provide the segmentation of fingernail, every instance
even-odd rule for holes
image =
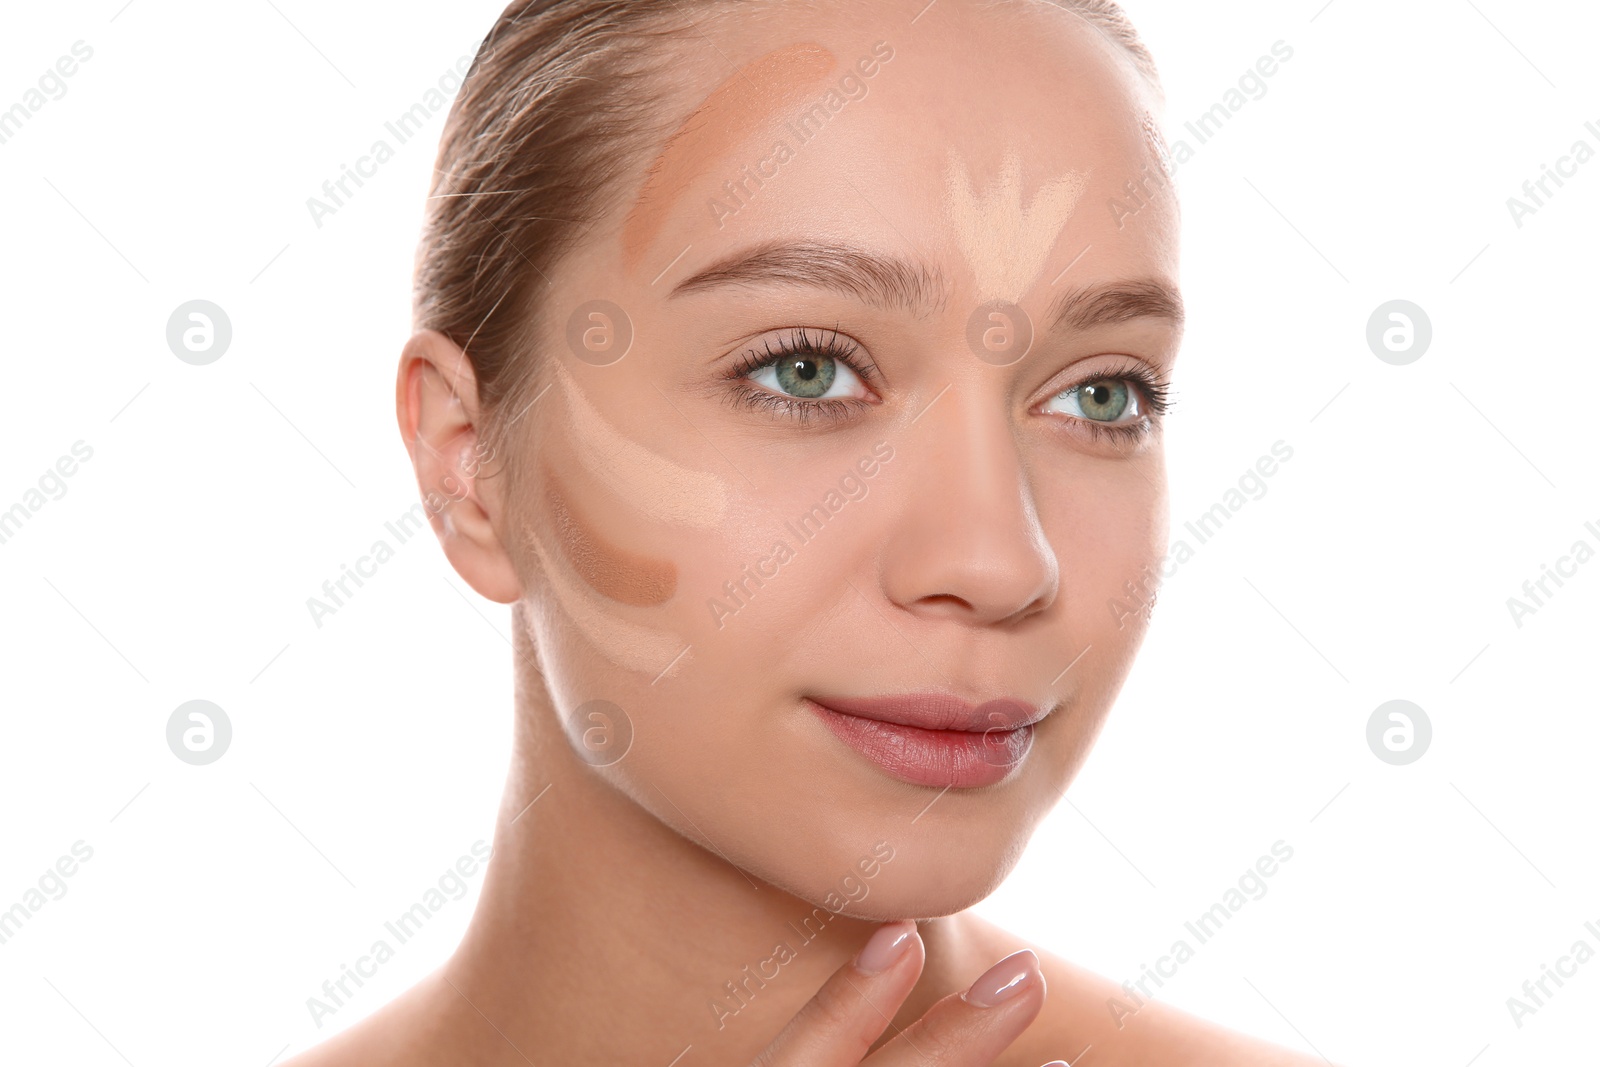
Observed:
[[[885,971],[901,957],[909,946],[915,926],[897,923],[882,925],[872,936],[856,957],[855,966],[865,974],[876,974]]]
[[[995,1006],[1023,991],[1039,974],[1037,957],[1031,949],[1024,949],[1005,957],[981,975],[963,995],[963,999],[981,1009]]]

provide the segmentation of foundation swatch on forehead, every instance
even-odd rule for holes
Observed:
[[[690,659],[688,655],[677,659],[684,650],[685,643],[672,633],[630,623],[610,615],[605,608],[593,601],[593,595],[575,583],[561,566],[542,545],[537,535],[530,529],[523,539],[532,549],[560,608],[595,649],[605,658],[621,668],[655,677],[662,674],[673,675]]]
[[[946,176],[946,198],[958,242],[976,278],[981,299],[1018,302],[1038,276],[1066,221],[1070,218],[1087,185],[1087,174],[1072,171],[1041,186],[1024,205],[1021,156],[1014,148],[1007,151],[997,179],[980,194],[975,193],[969,171],[953,149],[950,153]]]
[[[681,466],[626,437],[606,420],[584,395],[582,389],[558,361],[552,360],[575,437],[572,450],[590,474],[610,487],[618,496],[651,518],[674,525],[704,528],[715,526],[727,511],[729,493],[724,483],[713,474]]]
[[[639,606],[660,604],[671,598],[676,588],[676,567],[672,562],[643,556],[614,546],[604,534],[577,516],[567,502],[568,497],[558,477],[547,465],[544,470],[546,497],[556,529],[568,559],[581,577],[598,592],[614,601]]]
[[[665,223],[671,205],[712,162],[727,157],[742,139],[787,106],[796,106],[824,82],[838,64],[835,56],[820,44],[807,42],[788,46],[760,56],[726,78],[678,128],[650,168],[639,195],[625,223],[622,236],[625,266],[633,271]]]

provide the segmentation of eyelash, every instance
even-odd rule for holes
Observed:
[[[1147,437],[1159,424],[1175,403],[1170,384],[1143,365],[1130,360],[1115,367],[1086,376],[1063,387],[1052,394],[1051,399],[1100,381],[1121,381],[1135,384],[1145,415],[1134,422],[1116,425],[1085,419],[1072,418],[1093,441],[1129,445]]]
[[[728,375],[734,386],[733,401],[747,407],[765,410],[790,417],[803,424],[817,416],[831,421],[846,418],[861,406],[871,406],[858,398],[805,399],[772,392],[749,381],[749,376],[784,359],[800,355],[829,357],[846,366],[867,385],[876,378],[876,371],[868,364],[858,361],[856,351],[848,342],[841,340],[837,327],[829,333],[826,340],[820,340],[823,331],[815,331],[819,340],[812,340],[805,328],[794,328],[774,347],[771,339],[764,343],[762,352],[751,349]]]
[[[858,399],[806,399],[774,393],[749,381],[749,376],[784,359],[800,355],[829,357],[843,364],[869,385],[877,374],[870,364],[857,362],[855,349],[841,339],[836,327],[824,341],[812,340],[805,328],[793,328],[774,348],[771,339],[763,344],[763,351],[749,350],[727,376],[734,386],[732,398],[735,403],[788,416],[803,424],[815,417],[838,421],[866,403]],[[1170,384],[1143,365],[1129,360],[1124,365],[1083,377],[1058,389],[1051,399],[1095,382],[1111,380],[1129,382],[1136,386],[1147,415],[1134,423],[1115,425],[1068,416],[1095,440],[1129,444],[1147,436],[1174,405]]]

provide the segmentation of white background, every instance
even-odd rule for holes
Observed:
[[[1138,976],[1280,838],[1295,852],[1254,899],[1159,992],[1162,1000],[1342,1064],[1593,1064],[1600,959],[1587,965],[1519,1028],[1505,1002],[1600,922],[1600,872],[1594,853],[1598,560],[1517,627],[1505,602],[1581,538],[1600,549],[1593,401],[1600,380],[1593,323],[1599,159],[1517,227],[1505,202],[1581,138],[1600,149],[1595,6],[1455,0],[1129,1],[1169,92],[1168,135],[1197,149],[1181,172],[1189,326],[1169,432],[1175,537],[1281,439],[1294,457],[1168,584],[1145,650],[1090,763],[1007,884],[978,910],[1067,957],[1119,980]],[[304,204],[483,37],[499,4],[314,4],[299,0],[16,5],[0,38],[0,108],[10,107],[79,39],[94,55],[0,152],[7,388],[0,511],[13,505],[80,439],[94,454],[0,551],[4,638],[0,909],[13,905],[79,839],[94,855],[0,952],[0,1061],[33,1064],[269,1064],[375,1009],[444,959],[468,920],[481,876],[319,1032],[304,1003],[492,828],[509,739],[508,614],[465,590],[429,535],[410,541],[320,630],[304,605],[416,498],[392,418],[392,369],[408,330],[409,270],[442,113],[319,229]],[[163,732],[174,707],[198,697],[223,706],[235,731],[225,759],[197,768],[173,758]],[[174,359],[164,335],[173,308],[198,297],[223,306],[235,333],[225,358],[201,368]],[[1419,303],[1433,321],[1432,348],[1406,367],[1380,362],[1364,337],[1372,310],[1396,297]],[[1419,762],[1390,767],[1367,749],[1368,716],[1395,697],[1426,709],[1434,740]],[[1294,55],[1208,144],[1183,131],[1281,39]]]

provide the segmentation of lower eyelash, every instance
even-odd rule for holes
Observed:
[[[837,398],[823,399],[806,399],[790,397],[745,382],[736,384],[729,394],[730,402],[743,407],[765,410],[788,416],[803,424],[815,417],[831,421],[848,417],[852,412],[853,402]]]
[[[1097,442],[1108,442],[1114,444],[1128,445],[1144,439],[1156,431],[1158,423],[1148,416],[1132,423],[1113,425],[1086,419],[1077,419],[1091,439]]]

